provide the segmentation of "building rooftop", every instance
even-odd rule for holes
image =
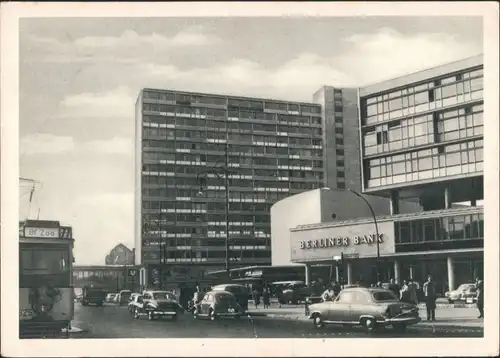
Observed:
[[[316,103],[310,102],[295,101],[269,98],[261,97],[252,97],[236,95],[225,94],[215,93],[210,93],[194,92],[178,90],[170,89],[147,88],[143,88],[140,92],[140,96],[143,91],[150,91],[163,92],[176,93],[188,95],[203,96],[223,98],[228,98],[228,97],[236,99],[246,100],[265,101],[269,101],[281,103],[288,103],[308,105],[316,107],[321,107],[321,105]]]
[[[465,69],[483,65],[483,54],[479,54],[474,56],[436,66],[415,72],[403,75],[393,78],[360,87],[359,92],[359,96],[362,97],[372,95],[381,92],[395,90],[400,87],[402,88],[410,86],[429,79]]]

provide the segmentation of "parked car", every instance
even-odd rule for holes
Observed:
[[[248,311],[248,305],[249,297],[248,290],[245,286],[237,284],[223,284],[212,287],[211,291],[216,292],[228,292],[232,294],[235,298],[238,304],[242,307],[244,311]]]
[[[105,302],[110,303],[114,302],[114,300],[117,294],[115,293],[108,293],[105,299]]]
[[[238,302],[235,296],[230,292],[219,290],[221,291],[211,291],[206,294],[199,304],[197,304],[193,313],[195,318],[202,318],[200,317],[209,318],[212,322],[219,318],[233,318],[238,319],[245,314],[245,310]]]
[[[142,308],[143,300],[143,295],[141,294],[132,294],[130,302],[128,304],[128,309],[131,314],[133,314],[135,313],[137,308],[140,307]]]
[[[300,302],[305,302],[307,297],[311,295],[312,290],[307,286],[306,286],[304,282],[298,281],[297,282],[293,282],[286,286],[283,292],[283,301],[286,303],[297,304]]]
[[[358,287],[345,289],[340,293],[334,301],[330,301],[314,304],[310,306],[310,314],[309,318],[313,320],[314,326],[318,328],[322,327],[326,324],[338,324],[354,326],[362,326],[370,333],[375,331],[378,327],[387,326],[392,326],[394,330],[401,332],[405,331],[407,326],[420,322],[419,310],[417,306],[412,304],[401,302],[395,294],[391,291],[379,288],[367,288]]]
[[[455,290],[449,291],[444,294],[449,303],[453,303],[456,301],[464,301],[467,303],[474,303],[477,299],[477,294],[476,285],[473,283],[466,283],[461,285]]]
[[[103,306],[107,293],[103,288],[95,287],[92,286],[83,288],[81,302],[83,306],[89,306],[87,305],[93,304],[97,306]]]
[[[132,292],[129,290],[122,290],[117,294],[117,298],[115,300],[116,304],[117,303],[121,306],[125,304],[128,304],[130,296],[131,296]]]
[[[177,319],[177,315],[183,312],[183,309],[178,302],[174,294],[168,291],[144,291],[143,296],[136,296],[134,307],[134,316],[137,320],[143,315],[147,316],[149,320],[155,320],[158,318],[169,317],[173,320]]]

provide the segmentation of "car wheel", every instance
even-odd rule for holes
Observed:
[[[148,311],[148,320],[152,321],[156,319],[155,318],[153,311]]]
[[[322,328],[324,325],[322,318],[320,314],[316,314],[313,318],[313,324],[315,328]]]
[[[372,333],[376,331],[376,321],[372,318],[364,318],[361,323],[367,333]]]
[[[177,314],[176,314],[171,317],[173,321],[176,321],[178,317],[177,318]]]
[[[448,301],[451,305],[452,304],[455,302],[451,299],[448,299]]]
[[[212,308],[209,313],[209,317],[211,321],[215,321],[216,319],[216,315],[214,310]]]
[[[406,327],[408,327],[403,323],[395,323],[391,326],[393,326],[393,329],[397,332],[402,333],[406,331]]]

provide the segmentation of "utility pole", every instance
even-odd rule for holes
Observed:
[[[359,193],[354,190],[350,189],[347,190],[362,199],[366,204],[371,212],[375,227],[376,233],[376,259],[377,257],[376,266],[376,270],[377,284],[380,280],[380,272],[379,268],[380,256],[380,251],[379,234],[378,225],[374,211],[371,205],[366,198],[365,198]]]
[[[31,208],[33,198],[36,188],[36,186],[37,184],[41,184],[42,183],[38,181],[30,178],[19,177],[20,182],[23,182],[32,183],[32,186],[30,190],[29,200],[27,216],[26,219],[29,219]],[[38,209],[37,220],[39,219],[40,209],[41,208]]]

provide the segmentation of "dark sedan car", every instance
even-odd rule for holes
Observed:
[[[399,301],[395,294],[388,290],[376,288],[367,288],[358,287],[352,288],[344,289],[334,301],[329,301],[311,305],[309,318],[312,319],[315,327],[319,328],[327,324],[338,324],[356,326],[361,325],[369,332],[374,332],[378,327],[391,326],[397,331],[405,331],[406,327],[417,323],[421,320],[417,306]]]
[[[204,317],[209,318],[212,322],[219,318],[239,318],[245,314],[245,310],[237,301],[234,295],[226,291],[211,291],[206,293],[201,302],[196,306],[193,314],[195,318],[199,318]]]

